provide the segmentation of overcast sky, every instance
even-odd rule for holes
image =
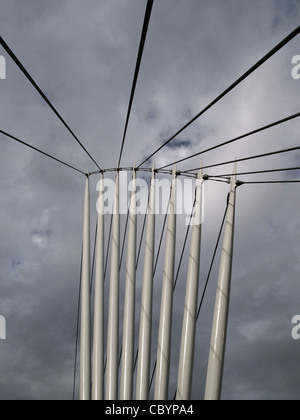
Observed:
[[[0,399],[72,399],[83,210],[84,176],[0,135],[0,203],[1,225],[0,258],[0,314],[6,318],[7,338],[0,341]],[[209,0],[155,0],[122,160],[122,166],[131,166],[142,161],[300,24],[300,0]],[[107,169],[117,165],[146,4],[144,0],[0,0],[0,34],[99,164]],[[243,185],[237,191],[236,225],[230,315],[222,397],[226,399],[300,399],[299,341],[292,340],[292,317],[300,313],[300,203],[299,184]],[[295,113],[299,112],[300,81],[292,78],[292,57],[300,54],[298,36],[179,136],[173,147],[166,147],[154,157],[156,165],[161,166]],[[0,54],[6,58],[6,80],[0,80],[0,129],[9,133],[87,172],[97,169],[1,47]],[[299,123],[298,119],[203,155],[203,162],[207,165],[299,145]],[[200,292],[203,288],[226,203],[229,185],[210,181],[205,184],[205,211],[202,242]],[[219,259],[217,258],[198,324],[192,397],[203,399]],[[175,394],[187,261],[185,257],[175,294],[170,399]],[[240,163],[238,172],[300,166],[300,153],[293,152]],[[153,349],[157,341],[157,328],[162,276],[163,254],[155,276]],[[299,172],[280,172],[271,174],[239,176],[243,181],[299,179]],[[95,230],[97,176],[91,182],[92,236]],[[185,230],[184,219],[179,216],[177,256],[179,261]],[[211,175],[232,172],[232,165],[206,170]],[[196,158],[178,166],[180,170],[198,167],[201,159]],[[137,279],[137,298],[142,290],[140,273]],[[140,307],[137,301],[135,322],[138,328]],[[157,242],[162,224],[158,221]],[[120,319],[123,306],[121,292]],[[152,364],[156,355],[153,350]]]

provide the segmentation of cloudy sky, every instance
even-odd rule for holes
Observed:
[[[0,341],[0,399],[72,399],[83,212],[84,176],[0,135],[0,203],[1,225],[0,258],[0,314],[6,318],[7,338]],[[122,160],[122,166],[131,166],[142,161],[299,25],[300,5],[299,0],[239,0],[155,0]],[[0,0],[0,34],[98,163],[105,168],[115,167],[119,154],[146,4],[146,0]],[[299,184],[248,184],[237,189],[236,230],[228,337],[222,399],[300,399],[299,341],[292,340],[292,317],[300,313],[300,253]],[[298,112],[299,106],[300,81],[292,78],[292,58],[300,53],[298,36],[179,136],[172,146],[164,148],[155,158],[156,165],[161,166]],[[33,88],[1,46],[0,55],[5,56],[7,80],[0,80],[0,129],[87,172],[97,168]],[[291,147],[299,146],[299,123],[297,119],[204,155],[202,160],[206,165]],[[200,294],[203,288],[223,214],[229,188],[227,184],[208,181],[205,186],[205,214],[203,227]],[[217,257],[198,324],[192,398],[202,399],[204,394],[211,325],[218,272]],[[187,261],[185,257],[175,294],[170,399],[175,392]],[[294,152],[240,163],[239,172],[300,166],[300,153]],[[162,254],[155,277],[153,350],[156,344],[163,260]],[[299,172],[280,172],[268,174],[240,176],[243,181],[299,179]],[[92,236],[95,229],[97,176],[91,182]],[[186,228],[182,218],[178,217],[178,263]],[[211,175],[232,173],[232,165],[206,170]],[[179,170],[199,167],[200,159],[196,158],[179,165]],[[140,296],[141,278],[138,274],[136,296]],[[161,227],[160,219],[157,228],[157,243]],[[136,314],[138,327],[139,305],[137,301]],[[121,292],[120,317],[123,306]]]

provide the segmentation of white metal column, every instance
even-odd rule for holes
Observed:
[[[80,400],[90,400],[91,396],[91,325],[90,302],[90,207],[89,184],[89,176],[87,176],[85,189],[84,210],[83,239],[82,271],[81,278],[81,324],[80,347]]]
[[[120,228],[119,205],[119,172],[116,173],[116,183],[112,227],[111,250],[111,261],[110,284],[109,304],[108,315],[108,327],[107,350],[106,382],[106,400],[116,400],[118,397],[118,368],[119,346],[119,270],[120,248]]]
[[[168,222],[166,242],[165,256],[161,303],[160,320],[158,339],[157,361],[156,374],[155,391],[154,400],[166,400],[168,396],[169,380],[171,341],[172,319],[173,301],[174,273],[176,238],[176,169],[174,169],[173,174],[172,188],[170,200]]]
[[[98,182],[99,198],[97,203],[98,217],[97,227],[96,250],[95,279],[94,315],[93,351],[92,376],[92,400],[103,400],[104,396],[104,187],[103,174],[101,174],[99,184]]]
[[[192,232],[188,268],[186,290],[183,321],[181,344],[177,389],[176,400],[190,400],[193,371],[195,342],[198,294],[199,284],[200,253],[201,245],[202,204],[202,171],[198,174],[196,189],[196,197],[194,209],[194,214],[192,220],[193,225]]]
[[[149,396],[150,363],[151,357],[151,340],[152,318],[153,288],[154,251],[155,247],[155,173],[153,168],[150,190],[150,193],[147,213],[147,223],[145,247],[144,267],[143,278],[140,321],[139,342],[137,376],[136,393],[136,400],[147,400]]]
[[[136,213],[137,209],[136,200],[136,170],[133,171],[132,187],[129,211],[128,234],[127,266],[126,271],[125,299],[124,308],[123,340],[122,349],[121,377],[120,388],[120,400],[132,400],[133,384],[134,347],[135,325],[135,299],[136,277],[136,250],[137,218]]]
[[[233,251],[234,231],[235,209],[236,185],[236,176],[232,176],[231,181],[231,186],[228,205],[221,258],[214,314],[208,366],[205,396],[205,400],[219,400],[221,395],[221,389],[224,363],[229,307]],[[236,164],[233,172],[236,173]]]

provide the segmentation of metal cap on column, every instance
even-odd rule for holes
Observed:
[[[212,330],[209,357],[205,395],[205,400],[219,400],[221,395],[221,389],[224,363],[227,329],[229,308],[233,251],[234,231],[235,211],[236,185],[236,175],[231,177],[231,186],[227,211],[226,220],[222,250],[219,273]],[[236,163],[233,171],[236,173]]]

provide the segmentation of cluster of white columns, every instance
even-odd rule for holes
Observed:
[[[81,284],[81,327],[80,350],[80,400],[118,400],[118,394],[121,400],[131,400],[134,396],[134,368],[135,332],[136,252],[137,220],[136,211],[136,171],[134,170],[129,208],[126,274],[123,325],[121,366],[119,379],[119,353],[120,349],[119,336],[120,239],[119,190],[119,172],[117,172],[111,235],[111,261],[109,286],[106,371],[104,375],[104,311],[104,210],[103,192],[104,188],[103,176],[101,173],[96,243],[95,292],[93,330],[93,348],[91,348],[91,297],[90,274],[90,216],[89,175],[86,179],[84,214],[82,269]],[[193,222],[188,267],[180,352],[176,398],[182,400],[190,400],[193,374],[199,280],[201,238],[202,192],[203,177],[200,171],[196,188]],[[228,317],[233,243],[236,176],[231,179],[231,184],[218,283],[207,376],[205,399],[220,399]],[[168,400],[171,348],[175,257],[176,245],[176,169],[174,169],[170,198],[165,251],[157,351],[157,359],[154,398],[158,400]],[[155,172],[153,168],[148,205],[140,318],[135,399],[140,400],[149,399],[150,368],[152,333],[153,279],[155,241]]]

